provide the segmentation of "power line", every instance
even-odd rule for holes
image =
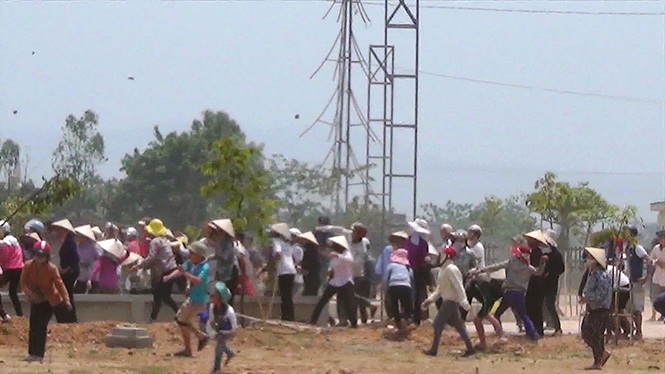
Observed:
[[[542,14],[575,15],[618,16],[664,16],[665,12],[642,12],[620,11],[578,11],[556,10],[543,10],[521,9],[499,8],[472,7],[458,6],[432,5],[420,4],[421,8],[450,10],[490,12],[511,13]],[[263,3],[267,2],[280,3],[330,3],[339,2],[339,0],[162,0],[166,2],[187,2],[191,1],[202,2],[252,3]],[[420,0],[424,2],[459,3],[472,1],[477,2],[473,0]],[[650,0],[606,0],[601,2],[628,3],[637,2],[644,3]],[[482,2],[520,3],[525,2],[524,0],[479,0]],[[359,0],[357,2],[365,5],[382,6],[386,3],[379,1],[364,1]],[[562,2],[571,3],[571,1],[565,0],[544,0],[542,1],[532,0],[528,3],[553,3]],[[573,2],[590,2],[593,0],[576,0]],[[653,3],[657,3],[665,1],[665,0],[654,0]],[[592,1],[597,4],[600,1]],[[394,1],[391,5],[397,5]]]
[[[420,70],[420,74],[455,80],[492,85],[513,88],[527,89],[561,94],[591,97],[610,100],[616,100],[620,101],[641,103],[646,104],[662,106],[665,104],[664,100],[615,95],[587,92],[576,91],[546,87],[520,84],[495,81],[480,79],[464,77],[424,71]]]
[[[661,16],[665,15],[665,12],[605,12],[573,11],[551,10],[539,10],[519,9],[497,8],[465,7],[445,6],[425,5],[421,5],[422,8],[453,10],[474,11],[496,12],[513,13],[547,14],[572,15],[586,15],[609,16]],[[366,3],[369,5],[380,5],[380,3]]]
[[[468,7],[456,6],[428,5],[420,4],[421,9],[422,8],[450,10],[473,11],[495,12],[512,13],[545,14],[572,15],[586,15],[609,16],[661,16],[665,15],[665,12],[635,12],[623,11],[619,12],[601,11],[597,12],[587,11],[546,10],[517,9],[503,8]],[[383,6],[385,2],[377,1],[363,1],[365,5]],[[451,1],[449,0],[431,0],[434,1]],[[392,3],[391,4],[396,5],[396,3]]]

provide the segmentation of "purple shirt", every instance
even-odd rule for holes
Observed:
[[[117,272],[118,263],[105,256],[100,256],[98,260],[95,263],[90,275],[90,280],[94,280],[98,274],[98,282],[100,286],[106,289],[117,289],[119,286],[119,280]]]
[[[405,248],[408,252],[408,256],[409,260],[411,266],[414,271],[423,269],[425,266],[425,259],[428,255],[428,245],[427,241],[421,238],[418,245],[413,244],[409,238],[405,244]]]
[[[100,256],[95,242],[87,241],[77,246],[77,250],[79,258],[80,270],[78,280],[85,282],[89,279],[91,270],[93,266],[97,260]]]

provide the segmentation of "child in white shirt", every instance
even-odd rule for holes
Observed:
[[[224,283],[217,281],[214,286],[214,290],[210,295],[210,305],[208,313],[208,318],[206,326],[207,335],[215,338],[216,342],[214,362],[212,373],[219,373],[221,368],[221,361],[224,353],[228,354],[223,366],[226,366],[235,355],[232,349],[227,346],[227,342],[232,339],[238,327],[237,318],[234,309],[228,303],[231,298],[231,293]]]

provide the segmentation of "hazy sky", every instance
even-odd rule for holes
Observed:
[[[109,161],[100,169],[103,177],[119,176],[120,158],[135,147],[144,147],[152,136],[152,126],[158,124],[163,132],[187,129],[204,109],[225,110],[240,123],[250,139],[265,144],[266,151],[313,162],[322,162],[330,146],[326,125],[319,125],[302,138],[298,136],[318,115],[333,91],[331,65],[310,81],[310,77],[331,46],[338,28],[334,17],[321,20],[329,4],[321,1],[262,1],[0,2],[0,138],[16,139],[30,156],[30,175],[35,178],[50,171],[50,155],[60,137],[60,128],[68,114],[79,116],[88,108],[100,115],[101,130],[107,142]],[[664,16],[545,14],[430,8],[421,9],[421,70],[449,76],[642,99],[646,102],[569,95],[534,89],[515,88],[426,75],[421,76],[419,194],[421,202],[477,202],[490,193],[501,196],[530,191],[536,178],[550,169],[563,179],[574,183],[585,180],[615,204],[636,204],[647,221],[656,220],[647,204],[664,198],[665,124],[663,102],[665,98]],[[432,6],[598,12],[665,12],[665,2],[435,1],[423,1],[423,5]],[[356,23],[360,48],[366,53],[369,44],[382,43],[382,6],[367,4],[371,24]],[[360,81],[356,88],[363,108],[366,88]],[[407,206],[409,200],[400,194],[395,197],[397,207]]]

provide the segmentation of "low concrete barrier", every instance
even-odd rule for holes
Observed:
[[[145,323],[149,321],[153,298],[152,295],[139,295],[119,294],[115,295],[101,294],[75,294],[75,302],[78,318],[80,322],[111,320],[123,322]],[[278,296],[274,298],[272,311],[268,310],[271,298],[267,296],[246,296],[242,299],[236,295],[234,306],[237,312],[257,318],[264,318],[280,319],[280,300]],[[294,300],[296,321],[308,323],[319,297],[295,296]],[[157,321],[174,321],[175,313],[167,306],[163,304]],[[1,292],[3,308],[11,315],[15,315],[7,292]],[[19,297],[23,306],[24,313],[29,317],[29,305],[24,295],[20,293]],[[328,308],[324,308],[319,319],[319,325],[326,324],[328,319]],[[185,299],[185,295],[174,294],[173,298],[180,305]],[[261,310],[267,315],[261,315]]]

